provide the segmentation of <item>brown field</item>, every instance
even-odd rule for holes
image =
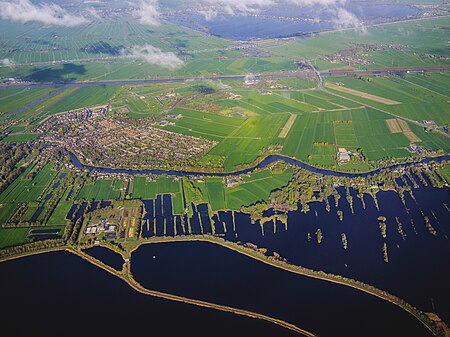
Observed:
[[[401,133],[402,131],[402,129],[399,124],[397,119],[393,118],[395,119],[388,119],[385,121],[388,127],[390,132],[393,133]]]
[[[282,129],[278,137],[281,138],[286,138],[295,121],[297,117],[297,115],[291,115],[290,117],[283,128]]]
[[[387,119],[386,123],[391,133],[402,133],[407,137],[410,142],[419,142],[422,140],[414,134],[411,130],[407,122],[401,119]]]
[[[397,119],[398,123],[402,130],[402,131],[407,138],[412,142],[419,142],[422,140],[414,134],[411,130],[409,126],[406,121],[399,119]]]
[[[374,95],[363,92],[345,87],[329,83],[326,83],[325,86],[331,89],[347,93],[363,98],[387,105],[393,105],[400,104],[402,103],[393,100]]]

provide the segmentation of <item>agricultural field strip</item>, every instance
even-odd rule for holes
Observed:
[[[371,94],[366,93],[361,91],[340,86],[330,83],[326,82],[325,86],[331,89],[344,92],[367,99],[380,103],[388,105],[392,105],[401,104],[401,102],[396,101],[378,96]]]
[[[177,130],[178,129],[182,129],[193,132],[197,134],[219,138],[225,139],[226,138],[232,138],[234,137],[229,137],[222,135],[213,134],[201,131],[196,130],[192,130],[191,128],[178,125],[176,125]],[[175,130],[174,132],[176,132]],[[237,136],[236,138],[238,138]]]
[[[399,78],[400,80],[408,83],[413,86],[416,86],[424,90],[426,90],[435,94],[442,96],[446,99],[450,99],[450,96],[446,95],[443,94],[433,90],[425,87],[416,83],[409,81],[403,78]]]
[[[286,97],[275,91],[274,94],[280,97],[281,99],[294,102],[294,103],[299,104],[303,106],[303,108],[309,106],[312,108],[318,108],[314,105],[291,97]],[[315,88],[310,88],[312,89],[300,90],[288,90],[288,92],[293,92],[298,93],[305,94],[305,92],[309,92],[306,94],[310,95],[310,92],[312,92],[317,89]],[[288,106],[291,108],[288,112],[296,113],[303,112],[305,112],[297,108],[292,107]]]
[[[304,95],[304,99],[308,96],[311,100],[313,98],[321,101],[324,103],[341,108],[343,106],[327,100],[314,94],[315,93],[317,93],[317,88],[314,88],[310,89],[293,91]],[[305,100],[300,100],[295,98],[289,97],[291,98],[286,98],[280,95],[280,97],[282,97],[285,99],[291,100],[297,103],[299,103],[320,110],[315,110],[311,112],[318,111],[329,110],[329,108],[322,108],[313,103],[315,102],[310,102]]]
[[[200,122],[210,122],[214,124],[221,125],[226,127],[230,127],[230,124],[226,124],[209,118],[201,118],[190,116],[186,117],[189,119],[198,120]],[[183,116],[183,118],[187,118],[185,117]],[[241,126],[243,124],[242,122]]]
[[[274,114],[274,113],[261,107],[259,107],[259,106],[249,102],[245,101],[244,102],[244,103],[258,109],[259,110],[261,110],[267,112],[269,114]]]
[[[402,120],[398,120],[398,123],[404,135],[412,142],[419,142],[422,140],[414,134],[410,128],[406,121]]]
[[[399,124],[397,119],[395,118],[393,119],[386,119],[385,121],[391,133],[401,133],[402,131],[402,130]]]
[[[352,108],[346,108],[348,107],[335,109],[318,110],[312,111],[312,112],[316,113],[325,111],[330,112],[346,111],[355,110],[359,110],[365,107],[362,104],[361,106]]]
[[[448,82],[450,78],[449,74],[434,74],[429,77],[419,76],[412,76],[402,77],[405,79],[407,78],[410,82],[421,85],[423,87],[427,88],[428,86],[433,88],[437,92],[441,94],[450,94],[450,89],[448,86]]]
[[[291,115],[289,119],[286,123],[284,127],[282,129],[278,137],[281,138],[286,138],[287,135],[291,129],[294,124],[295,121],[297,117],[297,115]]]
[[[223,137],[226,139],[251,139],[260,140],[263,138],[259,137],[252,137],[240,136],[236,136],[234,135],[239,134],[240,130],[245,127],[246,127],[246,123],[245,122],[240,125],[227,136]],[[256,117],[251,117],[254,118],[258,118]]]
[[[20,89],[16,92],[5,96],[0,97],[0,101],[6,99],[13,97],[17,95],[19,95],[28,91],[28,89]]]
[[[402,116],[396,114],[382,109],[369,104],[363,103],[352,98],[346,97],[340,95],[335,92],[330,91],[325,88],[321,89],[325,91],[325,92],[340,98],[349,100],[353,102],[358,104],[362,104],[364,106],[369,107],[373,109],[395,117],[412,123],[416,125],[423,126],[422,124],[415,120]]]

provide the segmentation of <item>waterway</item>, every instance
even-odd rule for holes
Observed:
[[[149,169],[142,170],[124,169],[100,167],[91,166],[82,164],[76,156],[72,153],[70,153],[71,164],[78,169],[85,169],[102,173],[116,173],[132,175],[146,175],[151,174],[156,175],[179,176],[177,177],[190,176],[225,177],[226,176],[236,176],[250,173],[257,169],[262,169],[278,161],[282,161],[294,166],[319,174],[328,176],[345,177],[352,178],[372,176],[386,169],[396,170],[394,169],[404,168],[415,165],[418,163],[440,162],[450,160],[450,155],[447,155],[434,158],[425,158],[418,162],[410,162],[392,165],[382,168],[363,173],[353,173],[339,172],[331,170],[314,167],[296,159],[281,155],[269,155],[256,165],[246,169],[230,172],[209,173],[205,172],[177,170]]]
[[[417,177],[412,176],[421,187],[413,191],[416,200],[405,194],[406,208],[402,203],[397,194],[393,192],[381,192],[377,195],[380,209],[377,210],[373,199],[367,195],[364,198],[366,208],[352,189],[354,215],[347,201],[344,189],[340,189],[340,202],[337,208],[334,204],[334,199],[330,197],[331,211],[327,212],[324,203],[312,203],[310,212],[305,214],[300,211],[289,213],[287,227],[281,221],[252,225],[249,216],[235,211],[233,220],[232,212],[220,212],[216,215],[208,215],[206,205],[193,206],[194,214],[189,220],[186,215],[182,218],[172,214],[170,196],[160,196],[155,200],[143,201],[146,212],[142,234],[144,238],[167,235],[210,234],[223,235],[227,240],[247,242],[251,242],[279,253],[292,263],[317,270],[322,270],[360,280],[382,289],[387,290],[424,310],[436,312],[447,321],[450,321],[450,293],[447,286],[450,281],[450,271],[446,256],[450,256],[449,236],[450,232],[449,211],[450,199],[448,190],[422,186]],[[296,160],[280,156],[270,156],[254,168],[232,173],[235,175],[247,173],[256,168],[262,168],[277,160],[282,160],[317,173],[351,177],[373,175],[381,170],[361,174],[341,173],[315,168]],[[204,175],[223,176],[223,173],[207,174],[200,172],[167,171],[155,170],[139,171],[91,168],[83,166],[72,154],[72,161],[75,166],[109,173],[120,172],[131,174]],[[380,232],[378,220],[378,216],[386,216],[387,236],[384,240]],[[437,232],[436,236],[428,234],[421,211],[428,217]],[[383,260],[382,247],[385,242],[387,246],[389,262],[385,264]],[[317,244],[316,231],[320,228],[323,235],[322,244]],[[436,159],[425,159],[423,162],[449,160],[449,155]],[[342,234],[346,235],[349,248],[343,249]],[[340,222],[337,213],[338,209],[344,213],[344,221]],[[404,167],[413,164],[405,163],[390,168]],[[399,223],[404,235],[399,232]],[[213,223],[208,219],[212,216]]]
[[[353,200],[354,213],[352,213],[343,188],[339,188],[340,200],[337,208],[331,196],[329,200],[331,210],[327,212],[325,203],[311,203],[309,212],[305,215],[302,211],[289,212],[287,226],[279,221],[252,224],[249,216],[239,212],[221,211],[214,215],[208,214],[207,205],[193,205],[193,214],[191,218],[172,215],[170,195],[161,196],[154,200],[144,200],[145,215],[141,234],[143,238],[168,235],[211,234],[219,235],[230,241],[249,242],[268,249],[270,255],[275,251],[292,263],[312,269],[342,275],[362,281],[394,294],[423,310],[435,312],[450,322],[450,293],[447,288],[450,281],[450,270],[447,265],[450,254],[449,236],[450,232],[449,212],[450,198],[448,190],[422,186],[413,190],[415,201],[408,195],[405,196],[406,207],[395,192],[379,192],[377,196],[380,210],[376,208],[374,200],[368,194],[364,197],[365,209],[355,190],[350,190]],[[428,217],[436,231],[436,237],[427,232],[421,211]],[[386,217],[387,232],[386,239],[382,237],[378,220],[379,215]],[[389,262],[384,262],[382,248],[385,242],[387,247]],[[317,241],[316,233],[319,228],[323,236],[320,245]],[[342,241],[342,234],[346,234],[347,244],[346,250]],[[343,222],[339,220],[337,210],[343,211]],[[275,214],[270,210],[268,216]]]
[[[446,321],[450,322],[450,271],[448,267],[450,222],[449,215],[450,196],[448,190],[422,186],[413,190],[415,201],[406,194],[406,208],[394,192],[381,192],[377,195],[380,209],[376,209],[374,201],[365,195],[365,209],[352,189],[354,215],[350,209],[343,188],[338,189],[341,197],[337,208],[334,204],[334,199],[330,198],[331,210],[327,213],[324,203],[312,203],[307,214],[298,211],[289,213],[287,227],[279,221],[252,224],[248,215],[237,212],[220,212],[211,218],[206,205],[196,205],[191,219],[173,215],[171,195],[163,195],[154,200],[143,201],[146,212],[142,233],[144,237],[198,233],[222,235],[227,240],[253,243],[268,248],[268,255],[277,252],[291,263],[314,269],[342,275],[360,280],[396,295],[422,310],[435,312]],[[345,331],[345,336],[360,336],[362,330],[365,336],[427,336],[421,325],[410,316],[394,306],[355,290],[285,273],[216,246],[190,243],[144,245],[132,255],[132,271],[138,281],[149,288],[230,305],[274,316],[296,324],[321,336],[341,336],[336,332]],[[54,312],[52,307],[62,307],[63,292],[72,305],[64,311],[68,317],[76,315],[89,325],[96,323],[93,329],[109,329],[108,319],[120,316],[122,320],[133,319],[133,331],[139,331],[140,321],[155,318],[156,332],[166,327],[159,315],[165,316],[169,325],[174,316],[177,322],[188,317],[208,331],[223,325],[259,335],[277,336],[290,335],[283,330],[272,331],[263,324],[263,328],[249,326],[229,315],[210,318],[199,309],[198,314],[192,316],[193,309],[189,306],[170,305],[163,301],[151,299],[149,304],[133,304],[142,302],[122,288],[127,286],[101,271],[85,271],[94,268],[65,252],[31,257],[0,264],[0,273],[0,285],[2,300],[2,313],[8,328],[28,328],[19,324],[20,315],[14,300],[21,299],[19,306],[35,308],[44,303],[46,316],[57,317],[61,310]],[[38,331],[45,331],[43,310],[38,310],[28,320]],[[382,239],[377,218],[380,214],[386,217],[387,237]],[[437,236],[429,234],[424,224],[421,211],[429,217]],[[94,256],[110,265],[107,255],[102,247]],[[389,263],[383,261],[382,244],[387,243]],[[317,243],[315,233],[320,228],[323,234],[322,243]],[[343,232],[347,236],[348,248],[344,250],[341,236]],[[399,232],[396,217],[402,223],[403,237]],[[343,211],[344,217],[342,222],[338,219],[337,210]],[[174,327],[168,327],[174,334],[183,333]],[[98,324],[98,320],[89,320],[95,316],[106,324]],[[62,319],[55,319],[57,327]],[[78,216],[84,212],[74,211]],[[75,309],[71,308],[75,298]]]
[[[114,276],[68,252],[56,252],[9,261],[0,264],[0,296],[1,300],[0,313],[2,320],[2,335],[10,337],[35,336],[59,337],[100,336],[141,336],[145,335],[166,336],[227,337],[239,334],[267,337],[279,336],[284,337],[292,336],[292,332],[267,322],[185,304],[178,303],[142,295]]]

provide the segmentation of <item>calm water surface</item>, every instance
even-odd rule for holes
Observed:
[[[431,335],[424,326],[407,313],[395,306],[375,297],[347,287],[297,275],[269,266],[233,251],[210,243],[200,242],[180,242],[145,245],[132,254],[132,272],[136,280],[146,287],[185,296],[246,309],[283,319],[295,324],[322,337],[330,336],[352,336],[359,337],[363,335],[367,337],[427,336]]]
[[[178,336],[221,337],[253,335],[267,337],[279,336],[287,337],[293,334],[272,324],[253,319],[154,298],[137,293],[125,283],[110,274],[67,252],[58,252],[29,257],[0,264],[1,332],[3,336],[13,337],[72,336],[157,336],[165,337]]]

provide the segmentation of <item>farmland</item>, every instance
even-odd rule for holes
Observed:
[[[119,198],[121,193],[120,190],[122,186],[122,181],[118,180],[96,180],[95,183],[89,184],[85,184],[80,191],[76,199],[83,200],[113,200]]]
[[[269,168],[233,179],[218,177],[177,178],[153,175],[131,176],[107,174],[99,176],[76,170],[68,163],[67,150],[75,153],[82,162],[95,166],[146,169],[156,168],[228,173],[252,166],[272,154],[281,154],[315,166],[345,172],[361,172],[410,159],[450,153],[448,129],[450,90],[448,73],[414,73],[328,77],[314,76],[310,64],[320,71],[333,68],[368,69],[383,67],[448,65],[448,24],[445,18],[431,19],[368,27],[367,35],[351,30],[313,34],[305,38],[261,39],[249,42],[227,40],[164,21],[151,29],[135,20],[120,17],[116,21],[100,20],[83,26],[58,28],[31,23],[24,25],[0,20],[0,36],[2,43],[0,59],[12,60],[15,66],[0,66],[0,77],[7,80],[0,91],[1,144],[40,144],[39,153],[33,153],[34,159],[14,163],[20,172],[0,195],[0,223],[24,226],[14,235],[2,228],[2,246],[27,241],[28,226],[65,226],[69,211],[96,201],[145,201],[171,197],[173,213],[180,217],[186,213],[193,215],[198,204],[207,204],[210,211],[234,210],[268,201],[270,193],[287,185],[294,173],[290,167],[278,172]],[[166,67],[145,62],[143,58],[123,57],[132,47],[149,44],[165,53],[172,52],[180,61],[180,67]],[[75,82],[73,86],[19,89],[13,88],[16,79],[42,85],[46,82]],[[160,79],[180,80],[174,83],[134,84],[107,81],[117,79]],[[205,80],[218,75],[248,75],[242,80]],[[337,152],[342,150],[351,155],[349,162],[339,161]],[[89,114],[103,108],[105,113],[87,122]],[[66,184],[52,200],[53,189],[58,183]],[[62,121],[50,130],[43,127],[55,120]],[[206,76],[203,81],[193,81],[192,76]],[[69,174],[71,182],[59,176],[62,172]],[[302,79],[293,76],[303,76],[305,71],[311,73]],[[105,81],[102,86],[88,81]],[[447,168],[440,172],[446,178]]]
[[[286,185],[292,178],[292,169],[288,169],[281,173],[273,173],[268,170],[261,171],[244,178],[243,182],[236,187],[228,188],[225,191],[227,209],[238,210],[243,206],[249,206],[258,203],[263,203],[267,201],[271,191],[278,189]]]
[[[213,141],[217,144],[188,166],[217,171],[230,171],[249,166],[270,153],[280,153],[319,166],[337,169],[336,154],[339,147],[364,153],[365,164],[359,167],[364,170],[378,166],[380,161],[390,158],[401,160],[414,155],[406,150],[413,141],[428,153],[447,152],[450,145],[445,137],[421,127],[424,121],[432,121],[438,128],[450,124],[448,74],[405,74],[401,76],[353,76],[327,78],[323,89],[314,78],[258,81],[249,85],[238,81],[193,83],[187,82],[132,86],[115,84],[102,86],[38,89],[0,90],[0,99],[5,126],[10,133],[2,138],[2,142],[23,142],[36,139],[35,128],[44,120],[57,113],[103,104],[111,106],[111,115],[119,118],[130,117],[136,120],[149,119],[155,127],[176,133]],[[350,30],[339,32],[324,32],[305,39],[285,39],[257,40],[250,49],[255,53],[248,52],[235,41],[226,40],[166,22],[148,32],[145,25],[124,19],[115,22],[101,21],[81,27],[58,29],[31,23],[25,33],[22,25],[1,20],[0,26],[15,33],[1,36],[5,46],[0,58],[15,59],[16,67],[0,67],[1,77],[23,77],[34,82],[147,78],[162,76],[178,76],[267,73],[288,72],[297,68],[296,62],[305,59],[322,69],[344,67],[367,69],[375,67],[448,64],[445,31],[445,17],[370,27],[366,35]],[[123,51],[137,44],[142,39],[165,52],[172,51],[183,60],[183,66],[169,69],[122,57]],[[340,61],[330,61],[330,55],[346,50],[360,51],[367,62],[363,64],[346,64]],[[102,186],[83,186],[79,199],[105,199],[117,197],[118,193],[101,193]],[[403,127],[401,132],[391,132],[386,121],[396,119]],[[339,169],[348,170],[344,164]]]
[[[52,171],[51,164],[49,164],[40,169],[33,179],[26,179],[26,174],[34,168],[29,168],[28,172],[26,171],[22,176],[17,179],[4,191],[0,195],[0,203],[6,203],[29,202],[37,201],[41,198],[43,193],[53,179],[56,175],[56,172]]]
[[[171,321],[170,310],[152,310],[151,305],[165,299],[180,302],[171,315],[178,318],[188,304],[200,305],[210,336],[222,316],[213,309],[264,320],[275,329],[288,329],[306,336],[359,335],[445,335],[448,275],[442,273],[449,251],[446,227],[449,210],[450,158],[450,6],[447,0],[349,1],[327,0],[152,0],[134,1],[0,0],[0,260],[11,270],[16,258],[27,256],[25,264],[36,258],[29,255],[59,251],[58,261],[74,254],[117,277],[147,297],[149,308],[135,315],[129,306],[120,312],[124,291],[113,295],[104,281],[98,291],[94,280],[89,281],[83,292],[81,319],[108,336],[108,328],[139,331],[140,315],[155,323],[154,335],[168,333],[166,321],[154,319],[165,315]],[[247,303],[230,287],[244,286],[238,264],[227,265],[220,259],[201,250],[185,255],[164,249],[165,241],[193,247],[206,240],[278,268],[278,273],[292,272],[293,288],[251,267],[253,283],[245,284],[251,302]],[[246,329],[246,317],[228,325],[224,335],[261,335],[260,330]],[[205,268],[229,271],[229,282],[211,283]],[[324,291],[317,297],[299,284],[313,281],[320,278]],[[260,296],[264,286],[284,287],[286,297]],[[337,307],[317,305],[326,310],[321,313],[300,304],[331,301],[335,295]],[[23,316],[5,306],[15,318],[3,330],[20,326]],[[39,317],[27,312],[29,327],[39,327]],[[55,291],[44,274],[45,287],[28,293],[42,295],[45,288]],[[360,295],[374,297],[362,313]],[[141,244],[150,249],[140,270]],[[189,287],[191,281],[205,281],[210,287]],[[73,304],[70,290],[57,298]],[[18,280],[39,285],[27,276],[21,271]],[[114,300],[109,311],[102,308],[105,298]],[[4,12],[7,7],[24,7],[31,10]],[[349,322],[332,315],[338,308]],[[174,270],[195,278],[173,277]],[[181,257],[181,266],[165,262]],[[388,302],[392,313],[382,309],[383,300]],[[25,295],[20,308],[31,307]],[[269,334],[269,326],[262,325],[262,335]],[[339,291],[328,291],[325,280]],[[52,259],[53,253],[40,256],[45,260]],[[53,318],[52,311],[41,310]]]
[[[323,69],[335,68],[347,65],[333,63],[325,61],[324,55],[335,53],[359,43],[387,46],[393,42],[405,47],[401,50],[389,49],[369,52],[367,58],[372,64],[364,67],[375,67],[448,64],[448,59],[433,58],[426,55],[431,50],[438,55],[447,55],[446,46],[446,31],[440,27],[445,27],[448,23],[446,18],[400,23],[370,27],[367,34],[361,34],[352,30],[341,32],[329,32],[320,34],[313,38],[300,41],[281,41],[266,43],[262,42],[262,46],[279,55],[289,57],[293,59],[306,58],[313,60]]]
[[[9,111],[13,110],[13,99],[23,97],[25,109],[11,115],[18,123],[2,141],[7,142],[29,141],[37,137],[29,121],[34,125],[51,114],[83,107],[83,105],[110,104],[114,115],[136,118],[152,118],[157,122],[166,119],[169,123],[163,126],[156,124],[158,128],[185,135],[218,142],[196,165],[215,170],[232,171],[240,167],[252,165],[257,159],[275,151],[318,166],[335,167],[337,163],[332,159],[339,147],[363,151],[369,166],[376,166],[376,162],[385,158],[405,158],[411,155],[406,149],[410,142],[416,142],[429,151],[448,151],[449,145],[443,136],[427,132],[411,121],[422,123],[426,120],[435,122],[437,126],[444,126],[450,122],[448,111],[448,90],[444,85],[448,79],[448,74],[414,75],[400,76],[369,76],[368,80],[348,77],[336,77],[328,79],[329,86],[324,90],[307,88],[300,90],[292,79],[286,83],[291,85],[280,89],[271,89],[267,95],[258,88],[267,86],[265,81],[251,89],[235,82],[230,84],[231,89],[219,89],[211,82],[211,92],[201,93],[197,84],[177,84],[173,89],[169,84],[139,86],[132,88],[124,86],[72,88],[57,92],[34,88],[29,92],[33,97],[26,99],[28,91],[13,91],[0,97]],[[96,198],[107,199],[115,195],[97,194],[97,188],[91,193],[86,186],[80,194],[80,198],[89,199]],[[386,120],[401,119],[405,132],[391,133]],[[240,96],[239,100],[228,98],[230,92]],[[214,111],[208,111],[210,106],[214,106]],[[169,113],[177,118],[167,118]]]

